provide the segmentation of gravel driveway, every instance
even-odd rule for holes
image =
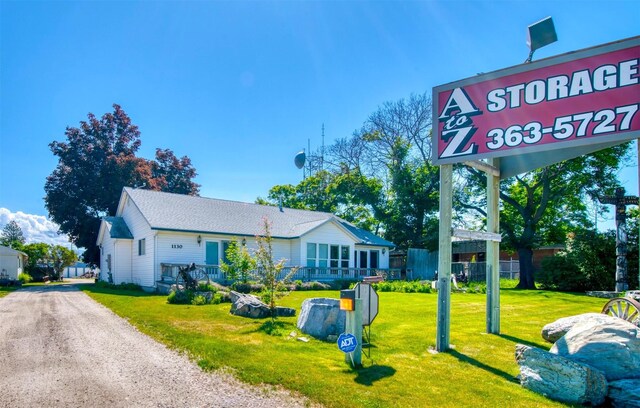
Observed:
[[[130,324],[71,285],[53,285],[45,287],[31,287],[14,292],[0,299],[0,406],[5,407],[254,407],[292,407],[305,406],[305,400],[294,397],[283,391],[245,385],[225,374],[203,372],[185,357],[169,349],[136,330]]]

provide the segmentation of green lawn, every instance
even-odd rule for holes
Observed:
[[[561,317],[588,312],[599,312],[604,300],[574,294],[508,289],[501,291],[502,335],[485,335],[485,295],[454,293],[452,298],[451,344],[455,347],[451,352],[434,354],[428,351],[435,346],[437,294],[380,293],[380,312],[372,327],[372,360],[364,359],[364,368],[352,371],[344,362],[344,354],[339,351],[336,344],[312,340],[306,343],[290,339],[285,335],[295,329],[296,318],[281,318],[278,323],[282,335],[268,335],[269,320],[253,320],[229,315],[230,304],[204,306],[168,305],[165,297],[133,292],[98,289],[91,285],[85,288],[89,295],[129,321],[143,332],[176,349],[186,351],[204,370],[225,369],[247,383],[278,384],[305,395],[313,401],[332,407],[387,407],[462,406],[510,407],[563,406],[521,388],[515,377],[519,371],[514,359],[515,344],[522,343],[549,348],[539,334],[543,325]],[[299,308],[306,297],[339,297],[338,291],[328,292],[294,292],[281,300],[281,305]]]
[[[0,298],[1,298],[7,295],[11,292],[16,290],[20,288],[16,287],[8,287],[0,286]]]

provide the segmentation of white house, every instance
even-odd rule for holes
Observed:
[[[0,246],[0,279],[4,279],[17,280],[19,274],[22,273],[26,262],[27,256],[24,252],[18,251],[5,246]]]
[[[124,187],[115,216],[102,219],[97,241],[100,251],[100,280],[111,280],[115,283],[131,282],[148,289],[156,289],[161,282],[175,277],[178,265],[196,264],[204,267],[212,278],[223,278],[217,266],[226,258],[225,251],[232,239],[245,246],[251,251],[257,249],[256,236],[263,235],[263,219],[270,221],[274,260],[286,259],[286,266],[300,267],[294,279],[334,280],[348,278],[357,279],[389,268],[389,252],[395,245],[330,213],[283,208],[231,201],[167,193]]]

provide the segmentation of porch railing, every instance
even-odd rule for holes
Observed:
[[[382,276],[387,280],[397,280],[402,279],[401,269],[397,268],[388,269],[376,268],[358,268],[304,267],[285,267],[278,275],[278,280],[283,280],[288,276],[289,281],[301,280],[302,281],[324,281],[347,280],[359,281],[368,276]],[[229,281],[227,275],[220,269],[218,265],[196,265],[194,270],[189,272],[194,279],[201,281],[211,280],[217,282],[225,282]],[[161,281],[170,283],[175,282],[180,268],[188,267],[186,264],[161,263]]]

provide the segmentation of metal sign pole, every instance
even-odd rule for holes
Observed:
[[[494,334],[500,334],[500,265],[499,260],[500,242],[496,241],[486,240],[486,263],[487,299],[486,306],[487,328],[486,326],[487,333]],[[499,234],[499,195],[500,179],[499,175],[487,173],[487,232]],[[495,168],[499,168],[499,159],[488,159],[487,162]]]
[[[362,332],[363,328],[362,323],[362,299],[356,298],[355,301],[355,311],[346,311],[346,318],[345,331],[352,334],[356,337],[357,343],[355,350],[351,352],[345,353],[345,361],[352,364],[353,369],[362,366]]]
[[[452,185],[453,173],[451,164],[440,165],[440,209],[439,238],[438,282],[437,336],[436,341],[436,350],[440,353],[449,349],[450,335],[450,306],[451,296],[450,292],[451,282],[451,260],[452,252],[451,248],[452,200],[453,189]]]

